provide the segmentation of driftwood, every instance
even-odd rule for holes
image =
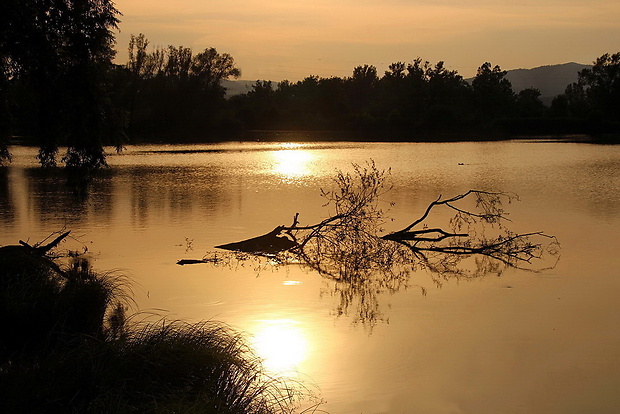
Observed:
[[[429,269],[446,269],[431,264],[428,254],[443,254],[442,263],[455,263],[461,260],[456,257],[479,255],[495,259],[509,267],[523,268],[542,256],[546,246],[542,241],[532,241],[536,237],[549,240],[552,245],[557,246],[557,239],[542,232],[514,233],[505,228],[504,223],[509,220],[502,206],[502,200],[517,200],[516,195],[476,190],[471,190],[444,200],[442,195],[429,204],[421,216],[403,229],[383,235],[378,234],[377,220],[382,215],[370,206],[370,197],[356,199],[357,203],[350,203],[348,209],[338,209],[339,213],[312,225],[299,226],[298,213],[295,215],[291,226],[279,226],[267,234],[238,242],[217,246],[222,249],[245,252],[258,255],[290,252],[299,256],[305,262],[322,273],[340,279],[342,275],[337,275],[326,269],[336,267],[340,273],[343,268],[359,267],[362,262],[365,268],[390,265],[383,257],[374,264],[372,257],[382,256],[387,250],[380,240],[392,242],[405,247],[414,255],[408,261],[418,261]],[[448,230],[439,227],[427,228],[425,222],[433,210],[439,207],[444,207],[455,211]],[[493,237],[482,236],[477,232],[486,226],[494,227],[497,234]],[[466,199],[474,201],[475,207],[466,208],[456,203]],[[365,245],[361,250],[355,243]],[[395,254],[390,250],[389,255]]]
[[[505,268],[510,267],[533,271],[541,271],[554,265],[533,263],[547,254],[559,257],[559,244],[555,238],[541,232],[513,233],[506,225],[509,220],[502,203],[518,200],[516,195],[498,192],[471,190],[449,198],[440,196],[429,204],[419,217],[400,230],[387,232],[382,228],[394,220],[387,218],[380,207],[379,198],[389,189],[385,181],[389,172],[378,170],[372,162],[365,167],[354,165],[354,174],[337,173],[335,190],[321,192],[331,213],[328,217],[314,224],[300,225],[299,213],[295,214],[290,226],[276,226],[271,232],[242,241],[216,246],[220,249],[273,258],[276,264],[301,263],[334,281],[332,294],[340,299],[335,311],[337,315],[346,314],[354,308],[356,316],[354,320],[371,326],[383,318],[379,303],[379,295],[386,292],[393,293],[409,285],[410,273],[426,269],[437,286],[450,278],[473,278],[488,274],[500,275]],[[213,261],[184,259],[177,264],[206,263]],[[233,258],[242,261],[252,259],[247,255],[240,255]],[[420,285],[423,295],[427,289]]]
[[[216,246],[214,247],[226,250],[243,252],[255,254],[275,254],[280,252],[289,250],[297,246],[296,241],[292,240],[285,236],[278,236],[287,229],[285,226],[278,226],[268,233],[260,236],[237,242]]]
[[[9,271],[12,268],[23,266],[33,266],[46,268],[64,277],[64,273],[52,259],[50,255],[51,250],[57,247],[70,233],[70,230],[61,234],[49,243],[45,244],[41,242],[32,245],[20,239],[18,245],[9,245],[0,247],[0,268],[5,271]],[[4,272],[0,271],[3,275]]]
[[[217,248],[234,252],[248,253],[259,256],[272,256],[282,252],[289,250],[299,245],[287,234],[285,226],[278,226],[270,232],[260,236],[232,243],[215,246]],[[216,256],[212,257],[205,257],[201,259],[181,259],[175,263],[179,265],[199,264],[210,263],[215,264],[220,262],[220,259]],[[279,235],[285,230],[285,235]]]
[[[219,261],[215,258],[204,258],[202,259],[183,259],[179,260],[176,264],[183,266],[183,265],[194,264],[215,263]]]
[[[323,274],[341,280],[372,271],[387,272],[395,266],[420,264],[428,269],[446,269],[446,262],[453,267],[465,257],[479,255],[494,259],[510,267],[525,268],[542,255],[553,244],[551,251],[558,246],[557,239],[542,232],[513,233],[505,225],[509,220],[502,203],[519,199],[516,195],[508,193],[472,190],[447,198],[440,196],[429,204],[419,218],[400,230],[381,235],[385,221],[383,212],[378,206],[378,199],[385,191],[386,172],[378,170],[372,162],[365,168],[354,165],[356,176],[340,173],[335,180],[338,189],[331,191],[321,191],[323,195],[333,207],[334,214],[315,224],[299,225],[299,213],[295,214],[291,226],[278,225],[269,233],[237,242],[215,246],[220,249],[260,255],[275,255],[286,252]],[[431,229],[426,224],[431,214],[438,208],[448,209],[453,215],[446,227],[434,225]],[[177,264],[206,263],[202,260],[184,259]],[[436,267],[432,261],[442,264]]]

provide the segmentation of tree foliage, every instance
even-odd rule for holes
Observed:
[[[448,70],[441,61],[433,65],[418,58],[409,64],[398,62],[391,65],[383,77],[379,77],[376,67],[371,65],[361,65],[354,68],[351,76],[344,78],[335,77],[325,78],[310,76],[296,83],[285,81],[278,84],[269,98],[264,101],[254,93],[231,98],[231,105],[246,128],[344,130],[370,134],[377,138],[386,134],[409,133],[431,130],[452,130],[469,122],[470,110],[466,104],[471,88],[456,71]]]
[[[168,139],[197,137],[202,138],[220,123],[225,105],[224,95],[225,91],[221,84],[222,80],[239,77],[241,73],[237,67],[232,56],[226,53],[219,54],[215,48],[208,48],[195,55],[191,48],[170,45],[166,48],[157,47],[149,51],[149,43],[144,34],[131,35],[128,51],[129,59],[124,69],[118,69],[119,81],[118,87],[119,105],[125,108],[129,115],[129,132],[133,137],[146,136],[164,136]],[[123,90],[128,83],[130,88]]]
[[[119,12],[110,0],[8,0],[3,3],[3,22],[0,26],[0,53],[4,82],[19,83],[27,90],[31,101],[22,101],[23,122],[36,125],[32,131],[39,139],[40,147],[39,158],[42,164],[48,166],[55,165],[59,145],[66,145],[69,149],[63,160],[69,166],[83,166],[98,167],[105,163],[102,145],[116,133],[117,115],[108,98],[108,85],[107,73],[115,53],[113,46],[115,41],[113,31],[117,29]]]
[[[552,112],[567,117],[588,121],[591,130],[596,133],[603,132],[613,132],[617,133],[620,129],[620,52],[613,54],[606,53],[597,58],[591,69],[584,69],[578,73],[578,81],[567,86],[564,94],[555,98],[551,107]]]
[[[489,121],[504,116],[511,116],[511,107],[514,101],[514,94],[511,83],[506,77],[507,72],[503,70],[497,65],[493,67],[489,62],[485,62],[478,70],[476,76],[472,82],[472,86],[474,94],[474,102],[479,115],[484,121]]]
[[[592,69],[587,69],[580,74],[578,83],[568,86],[565,94],[555,98],[550,108],[543,102],[540,91],[534,88],[526,88],[515,93],[504,69],[485,61],[479,68],[474,78],[466,80],[454,70],[450,70],[442,61],[433,64],[418,57],[410,62],[394,62],[380,77],[374,65],[361,65],[354,68],[351,76],[323,78],[316,76],[309,76],[298,82],[284,81],[272,86],[269,94],[261,95],[252,92],[231,98],[229,103],[240,125],[246,129],[338,130],[350,132],[361,138],[398,140],[491,137],[577,133],[596,133],[603,124],[608,130],[619,131],[620,127],[608,123],[615,122],[619,100],[616,85],[618,55],[606,54],[599,58]],[[264,81],[258,81],[256,86],[260,89]]]
[[[582,89],[590,108],[596,115],[612,121],[620,122],[620,52],[613,54],[604,54],[596,60],[592,69],[585,69],[580,72],[578,84],[576,87]]]
[[[151,47],[144,34],[132,35],[128,47],[128,63],[122,66],[113,65],[115,33],[121,15],[111,0],[5,0],[0,5],[0,163],[9,160],[8,141],[13,134],[37,138],[40,147],[39,160],[43,166],[56,166],[59,145],[69,148],[62,159],[68,167],[98,167],[106,164],[103,145],[113,144],[120,148],[125,137],[135,140],[221,140],[241,130],[302,130],[343,131],[359,138],[376,140],[447,139],[502,135],[618,132],[620,128],[620,53],[601,55],[592,68],[581,71],[577,83],[568,86],[564,94],[555,98],[550,109],[544,106],[539,91],[531,88],[514,93],[504,70],[487,62],[481,65],[471,83],[440,61],[433,64],[418,57],[409,62],[394,62],[381,77],[375,66],[366,64],[355,67],[350,76],[323,78],[311,75],[298,82],[283,81],[275,85],[266,80],[259,80],[250,92],[227,100],[222,80],[239,78],[241,73],[231,55],[209,47],[197,53],[184,46]]]

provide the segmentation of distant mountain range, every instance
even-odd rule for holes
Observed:
[[[524,89],[532,87],[540,90],[543,102],[563,93],[568,85],[577,81],[578,77],[578,72],[584,69],[593,67],[590,65],[586,65],[573,62],[569,63],[537,67],[530,69],[522,69],[508,70],[506,77],[512,84],[513,91],[518,92]]]
[[[561,64],[544,66],[528,69],[518,69],[508,70],[506,77],[512,83],[512,87],[515,92],[531,87],[539,89],[541,93],[541,100],[546,104],[550,104],[551,100],[556,96],[563,93],[568,85],[577,81],[578,77],[578,72],[586,68],[591,68],[593,65],[586,65],[573,62]],[[232,96],[245,93],[251,90],[255,81],[239,80],[234,81],[224,80],[223,85],[227,90],[227,96]],[[278,83],[274,81],[274,89]],[[470,82],[473,78],[465,79]]]
[[[241,80],[223,80],[222,84],[226,89],[226,96],[228,97],[237,95],[244,94],[252,90],[252,86],[257,82],[255,81]],[[275,81],[273,84],[274,88],[278,85]]]

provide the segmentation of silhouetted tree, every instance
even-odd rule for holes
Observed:
[[[567,117],[579,119],[588,119],[597,123],[604,121],[620,122],[620,53],[611,54],[607,53],[596,59],[591,69],[584,69],[578,73],[578,81],[567,86],[564,94],[560,95],[553,100],[550,110],[553,116],[560,117]]]
[[[474,104],[478,113],[479,119],[485,124],[501,117],[511,116],[515,97],[513,92],[511,83],[506,77],[507,72],[502,70],[498,65],[493,67],[489,62],[486,62],[478,68],[477,73],[472,82],[473,93],[474,97]]]
[[[389,65],[388,70],[384,72],[384,76],[380,80],[378,97],[379,101],[379,106],[381,114],[385,119],[386,127],[392,129],[403,129],[407,124],[404,114],[407,96],[404,92],[406,88],[406,64],[403,62],[397,62]]]
[[[234,59],[227,53],[219,54],[215,48],[207,48],[203,52],[196,54],[189,48],[181,46],[176,47],[171,45],[164,49],[156,47],[152,52],[147,51],[149,43],[144,34],[131,37],[129,45],[129,59],[126,66],[126,82],[130,84],[130,97],[119,104],[125,105],[130,115],[129,131],[132,136],[165,136],[169,139],[182,138],[203,137],[217,125],[217,119],[225,108],[224,96],[225,90],[220,83],[224,79],[240,77],[240,71],[235,65]]]
[[[546,107],[540,99],[541,93],[539,89],[535,88],[526,88],[517,93],[516,98],[517,115],[521,117],[530,118],[543,117],[546,111]]]
[[[486,132],[513,134],[535,134],[584,132],[586,124],[582,119],[597,116],[612,119],[615,113],[616,69],[619,58],[615,55],[604,55],[594,69],[582,73],[580,82],[568,87],[565,94],[556,98],[549,112],[540,98],[540,91],[534,88],[527,88],[515,94],[504,70],[487,62],[480,66],[470,86],[455,70],[449,70],[442,60],[434,64],[416,57],[411,63],[393,62],[380,79],[373,65],[361,65],[354,68],[352,76],[346,78],[309,76],[298,82],[283,81],[267,94],[260,93],[262,86],[244,96],[238,96],[230,101],[234,114],[246,128],[277,129],[345,130],[368,134],[376,140],[385,132],[392,138],[407,139],[418,136],[442,138],[447,135]],[[593,108],[594,101],[601,103],[596,112]]]
[[[379,106],[389,128],[399,130],[408,130],[409,132],[446,130],[463,123],[468,108],[469,86],[457,72],[449,70],[444,66],[444,62],[440,61],[433,66],[430,62],[417,58],[406,66],[403,62],[398,62],[391,65],[380,82],[380,101]]]
[[[97,167],[106,163],[102,145],[116,132],[110,127],[118,125],[117,115],[107,96],[108,81],[107,74],[115,53],[113,49],[114,37],[113,30],[117,29],[119,14],[111,0],[5,0],[3,4],[3,23],[0,28],[2,61],[11,63],[12,68],[11,81],[24,83],[34,95],[32,107],[28,109],[35,112],[38,127],[36,132],[40,140],[39,159],[43,165],[55,165],[58,146],[65,143],[69,150],[63,159],[68,167],[81,166]]]
[[[440,129],[452,128],[462,123],[468,109],[467,101],[469,97],[469,88],[467,84],[459,74],[455,71],[446,69],[442,60],[433,67],[428,66],[426,70],[427,88],[427,112],[424,123],[425,127],[435,130]]]
[[[149,77],[152,75],[152,71],[148,71],[146,63],[148,56],[147,49],[149,42],[141,32],[140,34],[136,36],[132,34],[130,37],[130,41],[128,49],[128,57],[127,68],[135,78]]]
[[[372,65],[362,65],[354,68],[352,76],[347,80],[350,103],[356,112],[360,113],[368,110],[374,97],[374,92],[379,80],[376,67]]]
[[[591,110],[583,85],[578,83],[574,83],[567,86],[564,95],[566,99],[569,113],[570,116],[576,118],[585,118],[589,117]]]
[[[594,116],[602,119],[616,122],[620,121],[620,52],[613,54],[605,54],[598,58],[591,69],[583,69],[579,74],[579,79],[577,85],[573,87],[582,89],[586,99]]]
[[[568,118],[570,115],[568,97],[564,94],[560,94],[552,99],[551,105],[549,108],[549,113],[551,117],[558,118]]]
[[[242,118],[245,127],[252,129],[268,129],[280,124],[279,123],[278,109],[275,103],[275,91],[271,81],[261,80],[257,80],[252,86],[252,90],[246,94],[236,96],[231,99],[231,104],[235,106],[238,113]]]
[[[192,59],[191,66],[191,76],[195,77],[202,86],[207,89],[215,89],[222,90],[221,81],[224,79],[237,78],[241,75],[241,71],[235,67],[234,59],[228,53],[219,54],[215,48],[208,48],[198,54]]]
[[[160,75],[162,66],[164,69],[164,76],[167,78],[179,81],[187,80],[190,74],[190,70],[192,67],[194,57],[191,49],[186,47],[180,46],[176,47],[169,45],[166,53],[158,49],[154,50],[150,56],[150,60],[153,62],[157,62],[162,61],[161,65],[153,64],[153,72]],[[160,69],[157,71],[154,69]]]

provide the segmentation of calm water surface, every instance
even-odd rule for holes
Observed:
[[[110,168],[97,178],[87,199],[76,199],[59,177],[49,177],[36,168],[34,149],[14,147],[14,164],[0,171],[0,245],[13,244],[20,239],[38,240],[66,225],[88,248],[98,270],[118,269],[133,277],[139,310],[190,321],[217,319],[251,334],[253,343],[269,369],[301,376],[316,385],[326,403],[320,407],[332,413],[616,413],[620,408],[620,262],[618,253],[620,228],[620,146],[513,141],[490,143],[360,144],[353,143],[265,144],[231,143],[214,145],[129,147],[123,154],[109,156]],[[337,316],[338,297],[331,282],[301,267],[265,268],[253,262],[217,267],[207,265],[177,266],[177,259],[200,258],[217,245],[263,234],[281,224],[289,224],[298,211],[303,225],[316,222],[331,213],[320,196],[320,188],[329,188],[336,169],[351,171],[351,163],[364,163],[372,158],[379,168],[391,168],[392,190],[382,198],[394,219],[385,230],[397,230],[412,222],[438,194],[455,195],[471,188],[519,193],[521,201],[509,206],[515,231],[543,231],[558,236],[563,248],[557,267],[539,274],[515,270],[470,280],[447,280],[438,288],[426,272],[412,273],[408,289],[378,295],[382,319],[375,324],[356,320],[354,305],[346,315]]]

